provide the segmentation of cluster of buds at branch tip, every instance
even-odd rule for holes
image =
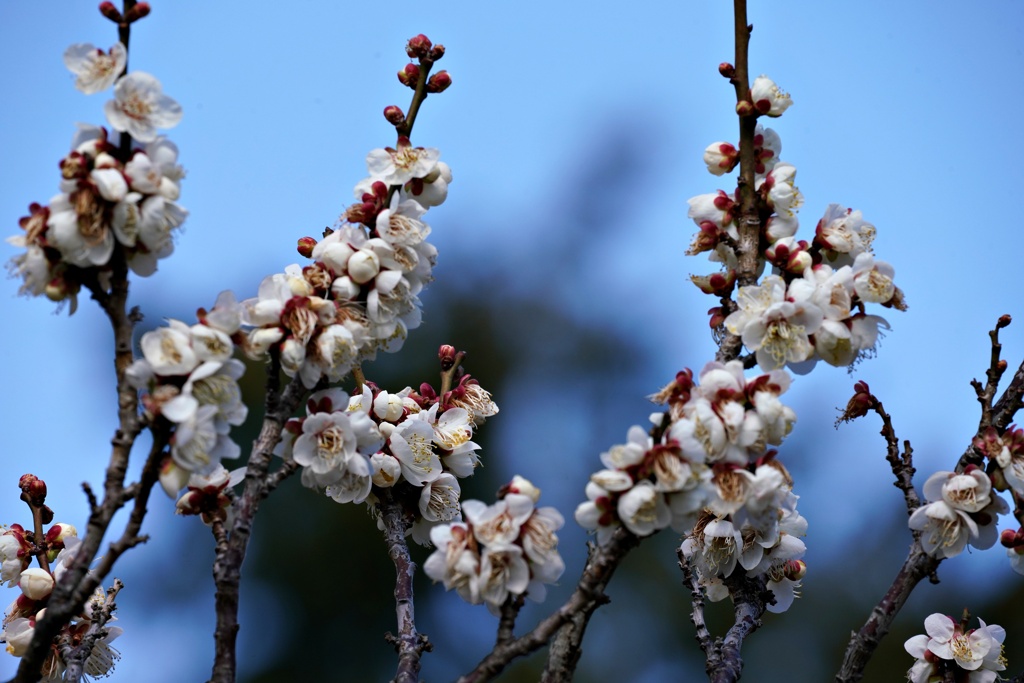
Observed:
[[[140,2],[129,9],[122,15],[113,3],[108,1],[100,3],[98,9],[103,16],[115,23],[121,26],[126,26],[149,15],[151,11],[151,6],[146,2]]]
[[[40,507],[44,506],[47,493],[47,488],[45,482],[32,474],[24,474],[19,480],[19,487],[22,492],[22,500],[35,507]]]

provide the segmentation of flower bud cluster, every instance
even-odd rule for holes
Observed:
[[[678,373],[674,381],[652,398],[669,406],[668,413],[651,418],[661,436],[657,443],[638,426],[630,428],[627,442],[601,455],[605,469],[592,475],[586,489],[588,500],[578,506],[574,517],[585,529],[597,531],[598,543],[605,543],[620,524],[637,536],[647,536],[667,526],[689,535],[682,548],[713,600],[724,596],[721,579],[729,576],[738,564],[752,575],[769,574],[779,610],[789,607],[803,567],[794,564],[803,555],[806,521],[797,512],[790,476],[767,447],[780,444],[795,422],[795,413],[778,399],[791,383],[788,375],[781,369],[746,380],[741,361],[707,363],[696,385],[689,370]],[[670,421],[666,429],[659,429],[665,419]]]
[[[556,533],[564,524],[563,516],[553,507],[535,508],[541,492],[527,480],[517,475],[508,486],[503,487],[500,499],[491,506],[475,499],[462,502],[463,520],[435,526],[430,532],[430,538],[436,549],[424,563],[424,572],[436,582],[442,582],[447,590],[455,589],[464,600],[471,604],[485,603],[492,613],[499,614],[501,606],[511,597],[524,594],[540,603],[546,595],[546,585],[556,582],[566,568],[558,550],[558,539]]]
[[[289,266],[283,274],[270,275],[262,281],[257,296],[243,302],[245,325],[253,326],[244,349],[251,358],[262,359],[272,350],[280,354],[281,365],[288,376],[299,376],[306,387],[312,388],[323,376],[336,383],[357,363],[375,357],[377,350],[399,351],[409,330],[419,326],[421,319],[419,292],[431,280],[437,252],[426,240],[431,228],[421,220],[427,209],[444,201],[451,176],[447,166],[438,161],[438,151],[412,147],[406,139],[397,150],[376,150],[367,157],[371,176],[358,185],[356,193],[363,201],[347,210],[347,222],[318,242],[308,237],[300,241],[300,253],[306,254],[315,262],[305,267]]]
[[[412,527],[413,539],[426,544],[431,526],[459,519],[461,488],[457,479],[472,475],[479,462],[479,446],[472,441],[473,430],[484,418],[465,403],[466,386],[477,387],[472,393],[479,402],[489,404],[482,412],[492,415],[498,412],[488,393],[466,375],[460,385],[439,398],[429,385],[423,385],[418,393],[409,388],[394,394],[366,382],[360,394],[350,397],[338,388],[315,392],[306,403],[306,417],[289,419],[278,454],[302,466],[301,480],[306,487],[324,491],[338,503],[377,502],[374,489],[394,489],[416,519]]]
[[[33,637],[36,621],[44,615],[47,603],[56,584],[72,565],[81,542],[74,526],[63,523],[50,525],[43,539],[35,539],[33,532],[27,532],[19,525],[13,524],[0,535],[0,555],[3,559],[3,579],[11,586],[17,584],[21,592],[17,599],[7,608],[3,619],[0,640],[6,643],[6,651],[17,657],[25,657]],[[122,633],[122,628],[106,625],[107,636],[97,642],[85,664],[84,671],[89,676],[103,676],[110,672],[119,654],[108,644]],[[94,616],[94,605],[103,604],[106,593],[99,587],[96,594],[85,606],[78,616],[62,628],[61,638],[80,638],[88,629]],[[41,670],[50,672],[49,680],[59,680],[66,666],[58,648],[51,648]],[[48,564],[52,569],[28,566],[33,552],[41,552],[44,547]]]
[[[996,672],[1006,670],[1007,662],[1003,654],[1003,644],[1006,634],[1005,629],[997,625],[988,625],[979,618],[980,628],[966,630],[966,619],[961,623],[941,613],[935,613],[925,619],[926,634],[917,635],[907,640],[904,646],[907,652],[917,660],[906,675],[910,683],[928,683],[941,680],[968,680],[972,683],[991,683],[1001,678]]]
[[[229,436],[230,428],[244,423],[248,411],[237,382],[244,372],[244,364],[232,357],[236,341],[242,341],[240,330],[242,310],[231,292],[222,292],[212,311],[199,310],[197,324],[190,326],[178,320],[169,320],[167,326],[145,333],[140,342],[143,357],[135,361],[126,372],[127,381],[134,387],[145,391],[141,401],[149,417],[161,416],[175,426],[171,441],[172,464],[167,465],[161,479],[170,496],[184,485],[189,472],[208,476],[217,469],[221,460],[239,457],[240,448]]]
[[[948,558],[960,554],[969,543],[973,548],[986,549],[994,545],[998,537],[996,523],[999,514],[1006,514],[1009,510],[1007,503],[1001,498],[992,494],[992,481],[984,471],[974,466],[969,466],[961,473],[940,471],[929,477],[923,488],[923,493],[929,502],[916,509],[911,515],[908,522],[911,529],[920,532],[920,541],[924,551],[938,558]]]
[[[158,79],[138,71],[121,77],[127,58],[126,48],[119,43],[106,52],[87,44],[72,45],[64,54],[65,65],[77,76],[76,87],[88,95],[114,86],[114,97],[104,108],[111,128],[127,133],[144,146],[125,147],[119,139],[109,139],[105,128],[80,124],[69,153],[61,162],[60,194],[53,197],[47,206],[31,203],[30,214],[18,221],[24,233],[8,238],[9,243],[27,249],[8,263],[10,272],[24,280],[19,292],[34,296],[42,294],[57,302],[70,301],[73,313],[84,277],[77,269],[108,268],[116,247],[124,251],[128,266],[139,276],[149,276],[157,269],[157,261],[173,253],[172,234],[183,222],[189,213],[176,203],[180,194],[179,183],[185,173],[177,163],[178,149],[172,142],[157,135],[156,128],[176,126],[181,117],[181,106],[163,94]]]
[[[757,285],[741,287],[737,297],[738,310],[712,308],[711,324],[739,337],[764,371],[789,366],[798,373],[809,372],[819,359],[836,366],[848,366],[873,353],[881,328],[889,328],[884,318],[866,313],[866,304],[875,303],[899,310],[906,309],[903,293],[894,284],[894,268],[886,262],[876,260],[870,248],[876,229],[859,212],[832,203],[826,210],[811,242],[797,239],[798,212],[805,200],[795,182],[796,168],[780,159],[781,140],[776,131],[757,125],[755,132],[755,199],[761,226],[759,241],[759,269],[770,263],[774,272]],[[723,264],[724,271],[709,275],[695,275],[690,278],[703,292],[721,297],[731,297],[737,277],[739,231],[737,223],[738,193],[719,191],[689,199],[689,216],[699,226],[687,254],[710,252],[710,260]],[[763,75],[754,82],[751,105],[756,113],[779,117],[792,101]],[[716,142],[706,148],[703,158],[711,174],[720,176],[733,170],[739,162],[739,152],[732,143]]]

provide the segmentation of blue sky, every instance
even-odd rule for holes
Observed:
[[[733,57],[728,3],[450,3],[435,6],[296,2],[203,3],[155,1],[153,14],[132,31],[131,68],[154,73],[184,109],[183,122],[170,132],[187,170],[180,203],[192,212],[173,256],[132,290],[157,315],[187,315],[226,288],[250,297],[262,277],[295,261],[294,240],[333,224],[365,172],[365,153],[394,141],[380,111],[388,104],[408,105],[408,92],[396,82],[405,40],[420,31],[449,48],[441,65],[454,76],[451,90],[426,102],[413,136],[414,143],[440,148],[455,177],[448,202],[429,214],[441,260],[437,278],[467,262],[521,264],[523,280],[495,284],[515,289],[543,279],[570,319],[599,322],[643,337],[652,391],[685,365],[698,369],[714,354],[703,315],[711,303],[686,281],[690,273],[711,272],[705,260],[682,257],[694,228],[685,215],[688,197],[731,186],[705,172],[700,153],[709,142],[736,139],[731,89],[715,68]],[[1014,200],[1024,185],[1023,140],[1015,131],[1024,101],[1021,87],[1024,4],[1005,1],[975,5],[950,2],[750,3],[752,74],[766,73],[792,94],[795,105],[771,126],[783,137],[783,159],[795,164],[806,203],[801,212],[803,238],[832,201],[860,209],[877,228],[876,256],[892,263],[911,310],[887,315],[894,329],[855,377],[827,367],[795,382],[788,397],[805,425],[831,422],[857,379],[865,379],[895,417],[900,437],[912,439],[921,473],[950,468],[977,424],[977,405],[967,381],[984,373],[990,327],[1005,312],[1019,320],[1004,333],[1004,355],[1014,369],[1024,353],[1024,307],[1018,290],[1022,250]],[[7,334],[0,336],[0,381],[6,389],[0,480],[0,523],[25,518],[15,492],[18,475],[34,469],[62,499],[60,518],[84,525],[85,508],[77,486],[85,478],[99,484],[114,419],[106,323],[87,299],[70,320],[47,301],[17,298],[17,282],[7,280],[0,304]],[[105,93],[87,97],[76,91],[60,57],[69,43],[90,42],[108,48],[117,34],[88,1],[0,4],[0,60],[0,91],[6,93],[0,140],[7,164],[0,195],[0,221],[13,236],[28,204],[56,194],[58,161],[66,152],[77,120],[101,125]],[[857,532],[877,514],[898,514],[873,425],[826,432],[827,440],[803,443],[822,464],[797,483],[803,515],[841,536]],[[574,187],[588,165],[624,140],[635,146],[645,185],[623,200],[620,237],[591,247],[577,263],[543,264],[546,231],[559,230],[559,193]],[[536,426],[547,403],[524,385],[502,404],[505,434]],[[112,680],[132,680],[144,646],[124,637],[126,657]],[[950,563],[984,563],[1000,581],[1014,579],[996,550]],[[568,518],[582,495],[585,474],[556,502]],[[565,418],[571,429],[586,430],[586,406],[572,402]],[[844,496],[822,494],[842,480]],[[819,548],[836,550],[836,541],[818,537]],[[13,658],[0,658],[0,674],[11,670]],[[552,474],[528,472],[544,487]],[[0,255],[5,261],[18,251],[4,244]],[[162,621],[136,630],[153,636]],[[162,501],[152,515],[170,515]],[[595,185],[594,196],[616,190]]]

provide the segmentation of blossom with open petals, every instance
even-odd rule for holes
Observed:
[[[173,99],[163,94],[162,86],[156,78],[146,72],[132,72],[118,80],[114,89],[115,99],[107,102],[105,106],[105,111],[108,121],[115,130],[126,132],[139,142],[151,142],[157,139],[156,128],[169,128],[178,124],[182,116],[181,106]]]
[[[67,48],[63,56],[65,66],[77,76],[75,84],[76,88],[86,94],[93,94],[109,88],[124,70],[127,60],[127,49],[119,41],[106,52],[88,43],[74,44]]]

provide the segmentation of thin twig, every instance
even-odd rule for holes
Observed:
[[[522,593],[518,595],[510,595],[502,605],[496,640],[496,645],[500,645],[511,641],[514,637],[514,629],[516,620],[521,609],[525,601],[525,597]]]

